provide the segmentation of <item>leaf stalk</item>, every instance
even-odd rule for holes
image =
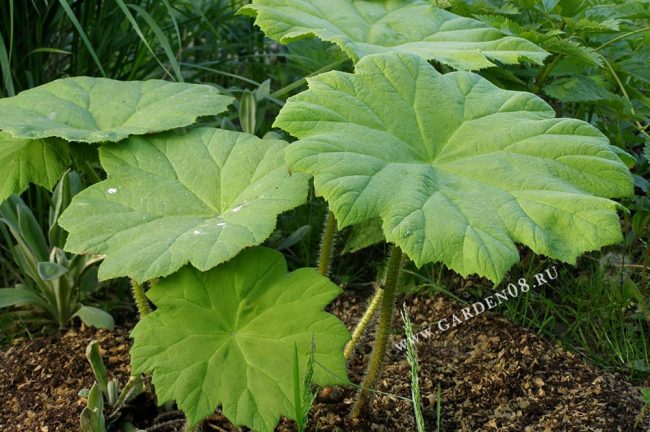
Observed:
[[[318,268],[320,274],[327,277],[329,276],[333,252],[335,244],[335,238],[337,231],[337,223],[334,214],[329,210],[325,220],[319,253]]]
[[[350,341],[346,345],[344,349],[344,356],[347,361],[353,352],[366,329],[374,317],[379,306],[382,302],[384,291],[382,287],[377,287],[377,288],[366,311],[353,331]]]
[[[140,319],[152,311],[150,307],[143,287],[135,280],[131,278],[131,283],[132,293],[138,312]]]
[[[353,419],[359,418],[361,412],[367,403],[369,397],[369,393],[375,386],[381,374],[387,349],[388,337],[393,319],[397,287],[402,266],[402,252],[400,248],[394,245],[387,266],[384,288],[383,298],[381,303],[380,316],[376,331],[375,340],[371,356],[364,379],[351,413]]]

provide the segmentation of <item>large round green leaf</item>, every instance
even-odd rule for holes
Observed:
[[[134,343],[131,351],[132,367],[135,374],[152,372],[159,404],[175,400],[193,425],[222,405],[224,416],[237,425],[245,425],[258,432],[272,432],[281,416],[293,418],[293,368],[294,346],[298,349],[300,369],[303,374],[314,338],[315,346],[314,382],[321,385],[347,384],[346,362],[343,356],[343,347],[349,337],[346,326],[334,316],[323,311],[324,307],[340,293],[341,289],[311,268],[288,272],[282,254],[266,248],[254,248],[243,252],[231,261],[203,274],[188,267],[160,282],[147,293],[158,309],[141,320],[132,332]]]
[[[472,70],[493,66],[492,60],[508,64],[514,64],[521,61],[528,61],[541,64],[548,53],[534,44],[522,38],[506,36],[498,30],[474,19],[459,16],[435,7],[425,0],[392,0],[384,1],[344,0],[253,0],[252,4],[244,6],[239,12],[257,17],[255,22],[271,38],[285,43],[308,37],[315,37],[338,44],[355,62],[369,54],[391,51],[416,54],[426,59],[434,59],[457,69]]]
[[[200,116],[215,115],[224,111],[234,98],[220,94],[216,88],[205,85],[178,83],[157,80],[124,82],[105,78],[75,77],[57,80],[23,92],[13,97],[0,99],[0,130],[8,132],[14,137],[32,139],[52,137],[59,137],[67,140],[92,143],[120,141],[130,135],[137,135],[168,130],[192,124]]]
[[[381,217],[386,239],[399,245],[417,265],[440,261],[462,274],[477,273],[498,282],[519,256],[514,242],[524,243],[538,253],[572,263],[583,252],[622,240],[615,202],[608,199],[633,193],[631,174],[599,131],[583,121],[556,118],[553,109],[534,94],[502,90],[475,74],[461,71],[442,75],[416,55],[392,54],[367,56],[357,66],[355,74],[332,72],[309,79],[309,89],[287,101],[275,124],[300,139],[286,151],[291,168],[314,175],[316,191],[327,199],[341,227]]]
[[[19,194],[25,190],[31,182],[50,189],[55,185],[69,165],[70,161],[68,143],[62,140],[54,138],[32,140],[12,138],[9,134],[0,131],[0,203],[14,193]]]
[[[141,281],[172,273],[189,261],[200,270],[207,270],[233,257],[244,248],[262,243],[274,229],[277,215],[301,204],[307,199],[308,177],[301,173],[290,175],[283,159],[286,142],[278,140],[263,140],[248,134],[208,128],[199,128],[184,134],[167,133],[149,137],[132,137],[122,143],[100,147],[100,160],[108,175],[108,179],[90,187],[76,196],[59,221],[60,225],[70,232],[66,246],[69,252],[102,254],[106,257],[99,270],[101,280],[125,275]]]

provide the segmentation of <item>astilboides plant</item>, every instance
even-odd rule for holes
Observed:
[[[380,220],[384,238],[393,245],[382,287],[380,314],[372,357],[352,415],[358,416],[382,369],[401,266],[406,258],[420,265],[439,261],[463,275],[477,273],[498,283],[519,257],[515,243],[525,244],[538,253],[574,264],[577,255],[621,240],[615,198],[632,194],[632,178],[614,148],[598,130],[583,121],[555,118],[552,108],[533,94],[501,90],[473,72],[439,73],[428,60],[461,69],[478,69],[498,63],[542,62],[546,53],[529,42],[503,35],[482,23],[437,9],[424,1],[343,1],[307,0],[288,2],[260,0],[244,8],[272,38],[285,42],[313,35],[340,45],[355,63],[355,73],[330,72],[309,79],[309,89],[289,99],[274,124],[299,139],[293,143],[205,127],[168,130],[190,124],[198,115],[217,115],[231,101],[215,96],[213,88],[187,85],[186,97],[158,104],[165,115],[159,118],[145,97],[96,99],[96,85],[109,93],[126,84],[85,78],[81,87],[69,80],[59,81],[70,89],[60,93],[55,107],[37,104],[39,89],[0,101],[0,128],[17,161],[41,158],[37,148],[68,149],[66,141],[99,142],[99,160],[108,177],[78,194],[59,221],[68,232],[67,251],[103,255],[99,278],[131,277],[137,285],[157,279],[147,296],[158,309],[145,315],[133,330],[132,374],[151,373],[159,403],[175,400],[192,426],[219,407],[233,423],[271,432],[281,416],[294,416],[294,383],[303,381],[312,350],[315,364],[314,384],[348,384],[343,348],[350,337],[343,323],[323,309],[341,290],[313,268],[288,271],[283,255],[260,245],[271,235],[278,215],[305,202],[311,175],[316,193],[326,198],[332,215],[328,230]],[[36,168],[28,172],[15,168],[13,193],[31,181],[48,186],[49,179]],[[155,127],[128,127],[154,121]],[[41,98],[47,101],[53,91],[45,89]],[[296,352],[300,377],[295,376]]]

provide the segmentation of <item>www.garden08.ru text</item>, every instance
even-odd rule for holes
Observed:
[[[529,291],[531,286],[525,278],[520,278],[516,284],[510,282],[507,287],[469,306],[462,309],[459,314],[454,314],[449,318],[440,319],[437,323],[438,331],[443,332],[464,322],[477,316],[486,311],[494,308],[510,298],[515,298],[521,293],[525,293]],[[531,285],[534,289],[557,279],[558,275],[555,265],[543,272],[538,273],[534,275],[535,282]],[[417,344],[422,340],[427,340],[432,334],[431,326],[414,334],[412,340],[413,344]],[[403,339],[398,343],[394,345],[395,349],[400,352],[405,350],[407,345],[407,340]]]

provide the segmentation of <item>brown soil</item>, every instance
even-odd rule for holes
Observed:
[[[446,332],[434,331],[430,338],[419,343],[421,393],[427,430],[436,429],[436,386],[441,388],[441,431],[632,431],[642,406],[638,389],[618,375],[601,371],[528,330],[516,327],[498,315],[485,313]],[[100,341],[109,370],[124,380],[128,373],[128,348],[127,329],[121,328],[111,332],[85,330],[19,344],[0,352],[0,431],[76,431],[83,401],[76,393],[92,383],[92,374],[84,357],[85,347],[92,338]],[[354,398],[354,389],[331,388],[321,392],[311,414],[310,431],[332,432],[391,431],[416,431],[410,403],[402,398],[410,398],[410,373],[404,354],[392,349],[378,390],[392,395],[375,395],[361,422],[354,422],[346,418]],[[166,422],[170,427],[157,427],[157,431],[181,431],[181,421],[178,412],[170,411],[156,415],[151,395],[138,398],[124,415],[142,429]],[[460,306],[444,298],[414,297],[407,301],[411,318],[418,330],[440,318],[459,312]],[[331,309],[351,327],[363,311],[366,297],[348,293],[332,304]],[[365,339],[352,358],[350,377],[354,383],[360,381],[370,352],[369,337]],[[237,431],[218,412],[202,426],[205,431]],[[283,421],[277,431],[287,432],[296,430],[290,421]],[[643,431],[650,426],[650,416],[645,416],[636,430]],[[392,336],[390,346],[402,339],[401,332]],[[396,331],[401,329],[401,320],[396,318]]]
[[[36,431],[41,432],[72,431],[78,430],[79,416],[84,406],[82,400],[78,395],[79,391],[92,385],[95,380],[85,357],[85,348],[92,339],[100,342],[106,366],[114,376],[120,378],[123,383],[129,374],[128,359],[129,342],[127,328],[118,328],[113,331],[87,329],[67,332],[56,336],[40,338],[33,341],[24,341],[0,352],[0,431]]]

